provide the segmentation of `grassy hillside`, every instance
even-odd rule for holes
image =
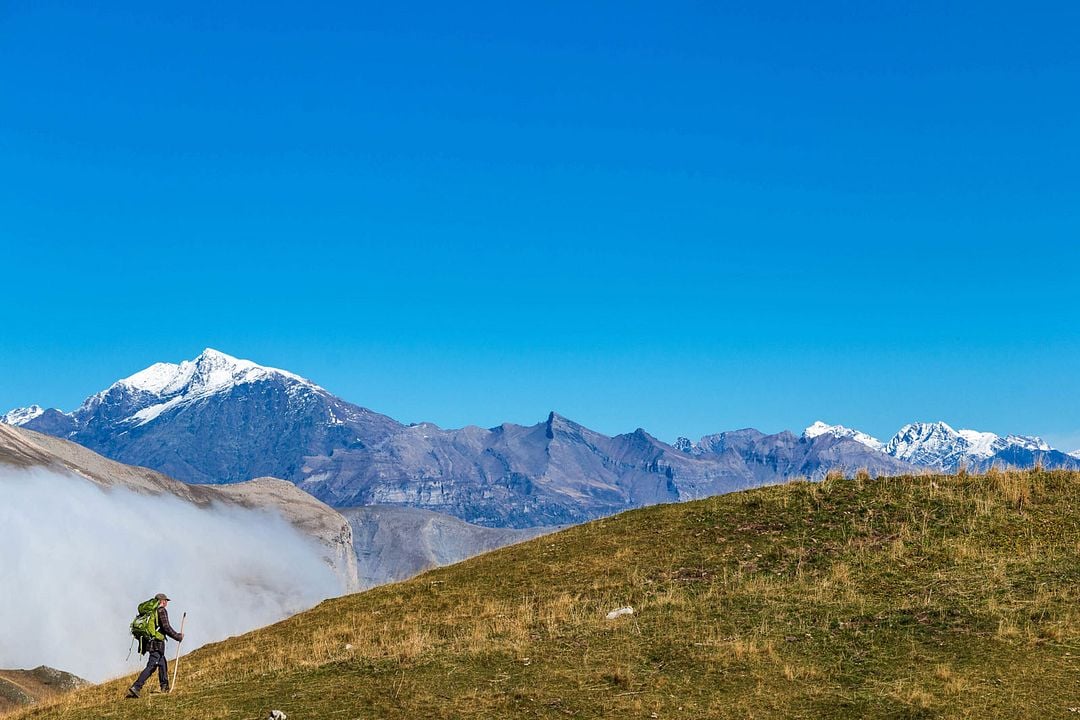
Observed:
[[[1077,717],[1080,703],[1080,473],[1030,471],[971,476],[840,480],[770,487],[690,503],[637,510],[514,546],[406,582],[331,601],[271,627],[194,652],[182,660],[178,693],[128,701],[119,699],[130,678],[77,692],[56,704],[22,712],[17,718],[262,718],[274,707],[296,719],[373,718],[786,718]],[[605,613],[626,604],[636,613],[610,622]]]

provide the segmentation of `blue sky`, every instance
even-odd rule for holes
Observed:
[[[1080,224],[1080,53],[1075,42],[1077,3],[542,3],[530,9],[503,3],[267,3],[228,10],[215,3],[15,3],[0,12],[0,408],[39,403],[71,410],[87,395],[155,361],[192,358],[206,346],[303,374],[345,398],[406,421],[430,420],[444,426],[539,421],[552,409],[609,434],[644,427],[665,440],[746,426],[774,432],[825,418],[887,437],[906,421],[943,419],[958,427],[1042,434],[1070,450],[1080,446],[1080,342],[1077,294]]]

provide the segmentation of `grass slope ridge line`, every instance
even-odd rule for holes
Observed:
[[[18,719],[142,718],[149,712],[171,718],[262,718],[272,706],[302,718],[768,717],[785,718],[1061,717],[1080,704],[1080,472],[1034,470],[876,479],[830,477],[820,483],[796,482],[697,501],[635,510],[501,550],[403,582],[331,601],[277,624],[186,655],[179,693],[129,702],[118,700],[130,677],[96,686],[14,715]],[[635,614],[608,622],[605,613],[628,604]]]

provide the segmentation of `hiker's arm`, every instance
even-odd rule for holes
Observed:
[[[169,622],[167,610],[163,607],[158,609],[158,616],[160,631],[165,635],[177,641],[181,640],[183,636],[172,628]]]

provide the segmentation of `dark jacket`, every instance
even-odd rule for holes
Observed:
[[[180,640],[180,634],[172,628],[170,624],[167,611],[165,607],[158,607],[158,625],[160,632],[168,637],[178,641]]]

